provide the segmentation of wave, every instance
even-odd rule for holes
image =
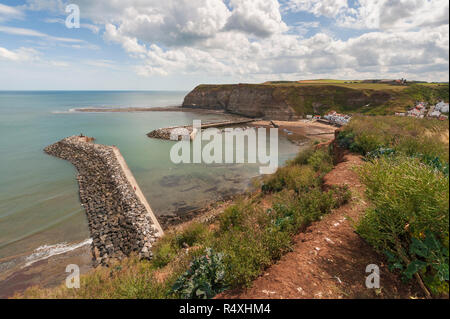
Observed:
[[[79,113],[84,112],[81,110],[100,109],[112,109],[116,108],[118,109],[123,108],[127,108],[128,106],[113,105],[109,105],[104,104],[100,105],[79,107],[74,107],[67,110],[55,110],[50,112],[53,114],[68,114]]]
[[[55,110],[50,112],[53,114],[70,114],[83,112],[80,110],[99,109],[106,109],[115,108],[115,106],[101,105],[97,106],[81,107],[77,107],[71,108],[67,110]]]
[[[44,245],[39,247],[33,251],[33,253],[25,258],[25,264],[21,268],[27,267],[39,261],[47,259],[53,256],[63,254],[74,250],[82,247],[86,245],[90,245],[92,242],[92,238],[89,238],[81,242],[72,244],[69,244],[65,242],[52,245]]]
[[[59,110],[51,111],[52,114],[64,114],[77,113],[77,109],[79,108],[70,108],[69,110],[65,110],[61,111]]]

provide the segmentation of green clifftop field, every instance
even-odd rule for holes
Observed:
[[[387,115],[402,112],[414,106],[416,101],[424,101],[430,103],[435,103],[441,100],[448,102],[449,98],[449,84],[417,83],[405,85],[400,85],[385,83],[367,83],[359,81],[321,80],[314,81],[292,82],[283,81],[269,82],[258,84],[210,85],[200,85],[187,95],[183,103],[183,107],[191,107],[221,109],[246,116],[261,117],[283,120],[290,120],[296,117],[311,114],[323,114],[331,110],[346,113],[359,113],[371,115]]]

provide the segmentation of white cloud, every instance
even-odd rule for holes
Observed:
[[[447,0],[358,0],[358,8],[349,10],[345,14],[340,17],[338,22],[342,26],[357,28],[380,29],[391,32],[430,26],[438,26],[449,23],[449,5]]]
[[[229,30],[236,30],[262,37],[266,37],[284,32],[288,29],[281,17],[278,0],[231,0],[230,5],[232,8],[232,13],[229,19],[228,19],[226,28]]]
[[[71,38],[59,37],[50,36],[50,35],[32,29],[22,28],[12,27],[0,26],[0,32],[9,34],[14,35],[44,38],[48,40],[60,42],[76,43],[80,43],[84,42],[83,40]]]
[[[85,23],[99,28],[105,41],[118,44],[134,59],[133,68],[139,75],[148,77],[189,76],[213,76],[254,81],[273,79],[292,79],[325,77],[351,78],[399,77],[445,80],[448,76],[448,54],[449,50],[448,31],[448,4],[442,0],[359,0],[356,7],[351,8],[346,0],[284,0],[281,10],[277,0],[227,0],[226,4],[221,0],[126,0],[120,1],[98,0],[73,0],[80,8],[82,19]],[[340,37],[321,29],[319,21],[296,21],[288,26],[283,19],[282,10],[291,14],[290,21],[295,17],[295,12],[306,11],[317,17],[327,17],[330,21],[330,30],[335,26],[360,29],[357,35]],[[64,2],[57,0],[34,0],[27,3],[31,9],[48,8],[53,4],[56,8],[63,7]],[[44,38],[51,37],[34,30],[0,27],[0,31]],[[83,63],[94,67],[111,68],[109,60],[93,60]]]
[[[9,50],[5,48],[1,47],[0,48],[0,59],[5,60],[17,62],[23,62],[37,60],[38,58],[38,53],[35,49],[22,47],[16,50]]]
[[[128,53],[133,54],[145,54],[147,50],[145,45],[139,44],[136,38],[129,37],[121,34],[120,30],[118,30],[115,26],[111,24],[107,24],[105,27],[105,32],[104,36],[105,40],[118,43],[122,45],[122,46]]]
[[[335,17],[339,14],[343,12],[343,10],[348,8],[347,0],[289,0],[285,5],[284,10],[295,12],[306,11],[318,16]]]
[[[115,69],[119,69],[116,62],[111,60],[104,59],[101,59],[97,60],[85,60],[81,62],[89,66],[92,66],[102,68]]]
[[[100,30],[100,27],[96,25],[92,24],[84,23],[80,23],[80,27],[83,28],[85,28],[91,30],[94,34],[98,34]],[[56,23],[60,24],[65,25],[65,20],[61,18],[48,18],[44,20],[44,22],[49,23]]]
[[[10,50],[0,46],[0,61],[14,62],[17,63],[16,66],[22,64],[26,66],[32,65],[33,67],[40,66],[48,67],[65,68],[70,66],[70,63],[65,61],[45,59],[40,52],[33,48],[25,47],[21,47],[15,50]]]
[[[382,29],[386,31],[406,30],[419,27],[434,26],[438,26],[449,23],[449,7],[448,0],[357,0],[354,7],[350,7],[347,0],[288,0],[284,3],[283,10],[285,11],[298,12],[302,11],[311,13],[318,17],[323,16],[337,19],[338,25],[351,28],[370,29]]]
[[[56,0],[27,0],[25,5],[23,7],[27,10],[38,11],[42,11],[44,10],[52,12],[60,12],[58,13],[64,12],[65,8],[65,4],[66,5],[68,1]]]
[[[13,19],[22,19],[24,16],[23,12],[18,8],[5,5],[0,3],[0,22]]]

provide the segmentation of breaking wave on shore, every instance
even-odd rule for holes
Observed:
[[[74,250],[82,247],[86,245],[90,245],[92,242],[92,238],[89,238],[81,242],[72,244],[60,243],[52,245],[44,245],[39,247],[33,251],[33,253],[25,258],[25,265],[21,266],[24,268],[29,266],[36,262],[47,259],[53,256],[63,254]]]

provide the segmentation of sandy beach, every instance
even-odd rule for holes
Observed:
[[[315,139],[321,142],[327,141],[333,138],[335,133],[336,127],[315,121],[306,120],[290,121],[268,121],[265,120],[261,121],[256,121],[251,123],[251,126],[258,127],[268,127],[266,128],[274,127],[273,124],[277,125],[279,130],[279,134],[285,136],[292,142],[296,144],[301,145],[307,143],[311,139]]]

